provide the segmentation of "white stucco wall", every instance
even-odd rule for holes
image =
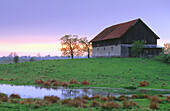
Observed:
[[[106,57],[117,56],[121,56],[121,45],[116,45],[118,46],[114,45],[110,45],[110,46],[95,47],[93,47],[93,55],[91,56],[96,57]],[[113,46],[113,51],[112,49]],[[105,47],[105,51],[104,49]]]

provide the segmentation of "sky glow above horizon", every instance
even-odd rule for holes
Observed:
[[[19,56],[26,55],[36,56],[38,52],[43,56],[47,55],[56,56],[60,56],[61,52],[59,51],[60,45],[59,39],[63,36],[68,34],[77,35],[80,37],[86,37],[90,40],[103,30],[103,29],[113,25],[139,18],[140,18],[161,38],[158,41],[158,45],[163,46],[164,43],[170,42],[170,4],[170,0],[118,0],[0,0],[0,57],[4,56],[8,56],[12,52],[17,52]]]

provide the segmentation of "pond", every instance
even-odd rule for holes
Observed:
[[[22,97],[20,98],[39,98],[41,99],[45,96],[50,96],[52,95],[60,97],[62,99],[70,98],[81,97],[84,95],[89,95],[87,96],[91,97],[95,95],[98,94],[102,96],[107,96],[108,92],[102,91],[104,92],[97,91],[93,91],[95,90],[87,88],[79,89],[71,89],[60,87],[56,88],[52,88],[38,87],[34,86],[18,85],[20,86],[5,84],[0,84],[0,93],[3,93],[8,95],[9,96],[11,94],[18,94]],[[120,96],[121,94],[112,93],[112,95],[116,96]]]
[[[117,97],[123,94],[117,93],[109,93],[108,91],[103,88],[78,88],[72,89],[60,87],[56,88],[49,88],[33,86],[21,85],[14,85],[4,84],[0,84],[0,93],[3,93],[8,95],[9,96],[11,94],[18,94],[22,97],[20,98],[37,98],[41,99],[45,96],[50,96],[52,95],[60,97],[62,99],[70,98],[81,97],[84,95],[89,95],[87,96],[91,97],[97,94],[101,96],[107,96],[109,94]],[[130,91],[131,90],[120,88],[108,88],[115,91],[122,90],[124,90],[124,92]],[[124,95],[130,96],[132,95],[128,93]],[[167,96],[166,94],[165,96]]]

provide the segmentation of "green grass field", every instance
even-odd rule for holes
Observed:
[[[27,85],[35,85],[35,79],[43,79],[44,81],[50,79],[55,79],[61,81],[69,81],[73,78],[80,82],[86,80],[90,82],[90,85],[86,86],[78,85],[80,87],[107,87],[116,88],[133,87],[137,87],[141,81],[147,81],[150,83],[148,87],[143,87],[141,88],[164,89],[170,89],[170,64],[168,64],[152,60],[153,59],[135,58],[100,58],[96,59],[80,59],[68,60],[70,59],[62,60],[40,61],[20,63],[16,64],[0,64],[0,84],[6,83],[4,84]],[[61,100],[56,104],[46,105],[48,106],[42,106],[39,108],[37,108],[33,105],[26,104],[22,105],[18,103],[4,102],[0,102],[0,110],[5,111],[16,111],[20,110],[25,111],[33,111],[31,110],[40,111],[48,110],[51,111],[68,111],[72,110],[77,111],[81,110],[82,111],[96,111],[96,110],[100,111],[107,110],[100,107],[89,107],[92,102],[90,99],[87,104],[88,108],[76,107],[72,107],[65,105],[61,105]],[[109,109],[112,110],[132,110],[136,111],[141,110],[145,111],[150,110],[149,105],[150,101],[147,99],[133,99],[133,101],[137,102],[139,107],[134,107],[131,109],[123,109],[123,103],[124,102],[116,101],[116,102],[122,105],[122,107],[117,109]],[[169,110],[170,105],[167,101],[159,104],[159,110],[164,111]],[[152,91],[148,94],[159,94],[159,92]],[[138,94],[140,93],[134,90],[134,93]],[[104,104],[99,99],[98,101]],[[112,92],[109,89],[108,92]],[[11,81],[9,80],[14,79]],[[121,91],[118,92],[122,93]],[[170,92],[164,92],[169,93]]]
[[[84,80],[85,80],[89,81],[91,85],[87,86],[90,87],[121,87],[119,88],[126,87],[131,87],[129,86],[137,87],[141,81],[146,81],[150,82],[149,86],[144,88],[165,89],[170,89],[170,64],[168,64],[148,59],[140,58],[100,58],[96,59],[92,58],[94,59],[78,59],[68,60],[70,59],[62,60],[40,61],[33,62],[29,62],[14,64],[0,64],[0,76],[3,80],[0,81],[1,85],[3,83],[21,85],[33,85],[35,80],[40,78],[44,80],[51,79],[55,79],[63,81],[69,81],[73,78],[78,81],[80,82]],[[13,81],[9,81],[12,77]]]

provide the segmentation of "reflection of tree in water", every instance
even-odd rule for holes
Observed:
[[[88,92],[89,88],[83,88],[83,92],[86,93]]]
[[[102,89],[98,89],[96,90],[88,88],[76,89],[68,89],[61,87],[50,87],[52,88],[48,87],[41,87],[43,86],[37,87],[35,86],[36,89],[40,88],[39,89],[53,90],[58,91],[60,92],[61,90],[61,95],[57,95],[61,98],[62,99],[70,98],[81,97],[85,95],[88,95],[90,97],[97,95],[103,96],[107,96],[108,95],[108,91],[106,91]],[[109,93],[111,94],[109,95],[114,95],[114,96],[118,94]],[[142,92],[144,92],[143,90]],[[57,92],[55,93],[57,94]]]
[[[63,97],[61,98],[71,98],[78,97],[81,93],[83,91],[79,90],[75,90],[69,89],[71,90],[62,90],[62,95]]]

